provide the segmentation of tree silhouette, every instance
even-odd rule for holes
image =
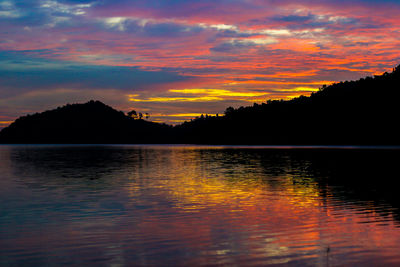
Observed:
[[[225,111],[225,116],[219,117],[204,117],[176,126],[175,132],[179,137],[180,142],[191,143],[234,144],[305,145],[400,145],[400,135],[396,123],[400,114],[398,107],[398,101],[400,97],[400,65],[391,72],[365,78],[355,81],[348,81],[336,83],[328,86],[324,85],[317,91],[308,96],[301,96],[288,100],[269,100],[265,103],[251,106],[235,108],[229,106]]]
[[[163,124],[154,123],[143,120],[143,114],[133,110],[125,114],[95,100],[84,104],[71,104],[49,111],[21,117],[0,132],[0,143],[114,143],[164,143],[233,144],[297,145],[400,145],[400,133],[397,126],[400,115],[399,103],[400,95],[400,65],[390,73],[363,78],[356,81],[345,81],[326,86],[308,96],[302,96],[287,100],[270,100],[265,103],[239,108],[227,107],[224,116],[210,116],[206,114],[174,127]],[[147,119],[149,114],[145,113]]]
[[[233,107],[230,107],[226,108],[226,109],[224,113],[227,117],[228,116],[230,115],[235,111]]]
[[[150,114],[146,112],[146,113],[143,114],[142,112],[138,112],[135,110],[133,110],[129,112],[128,111],[127,115],[132,118],[135,119],[137,119],[142,120],[143,118],[148,119],[150,116]]]
[[[122,112],[114,109],[98,101],[90,101],[83,104],[70,104],[51,110],[21,117],[0,132],[0,143],[155,143],[165,143],[170,135],[171,127],[167,125],[136,119],[132,119]],[[136,111],[133,110],[129,112],[129,116],[134,117]]]
[[[131,111],[127,113],[128,116],[134,119],[137,119],[138,117],[138,115],[136,111],[135,110],[131,110]]]

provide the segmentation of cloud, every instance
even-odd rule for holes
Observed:
[[[264,92],[252,92],[246,91],[242,92],[229,90],[225,89],[206,89],[208,88],[195,89],[170,89],[164,96],[156,97],[144,97],[139,94],[129,95],[129,100],[133,102],[202,102],[213,101],[234,100],[247,101],[251,102],[260,100],[260,98],[265,99],[268,93]]]
[[[165,0],[161,1],[129,0],[0,0],[0,91],[3,101],[0,105],[0,112],[10,114],[0,121],[10,121],[18,109],[9,105],[2,107],[8,100],[18,106],[23,103],[40,108],[36,103],[62,102],[62,98],[79,100],[79,91],[84,101],[91,94],[96,97],[103,95],[121,108],[129,102],[127,94],[138,94],[141,100],[158,99],[158,102],[142,101],[134,104],[158,114],[173,114],[202,113],[201,107],[209,113],[222,113],[228,102],[236,105],[248,103],[257,99],[245,93],[259,92],[269,98],[289,98],[303,93],[307,94],[322,84],[335,81],[346,80],[388,71],[399,63],[400,2],[392,0],[357,0],[353,1],[337,0],[212,0]],[[177,93],[168,90],[193,90],[197,88],[227,91],[232,95],[203,94],[200,90],[193,94]],[[244,95],[232,99],[235,93]],[[104,92],[114,92],[115,96]]]
[[[72,62],[62,62],[24,56],[20,53],[6,53],[2,52],[0,55],[1,68],[0,66],[0,80],[1,86],[0,90],[3,95],[10,95],[37,89],[44,90],[51,90],[64,88],[88,90],[93,89],[115,89],[128,91],[141,90],[167,84],[189,80],[191,77],[187,76],[183,76],[176,73],[161,70],[153,71],[148,71],[135,67],[111,66],[77,64]],[[39,54],[44,51],[35,51]]]

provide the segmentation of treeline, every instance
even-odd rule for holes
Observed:
[[[167,143],[170,139],[169,134],[172,127],[168,125],[150,122],[137,117],[132,114],[125,114],[112,108],[99,101],[90,101],[83,104],[68,104],[62,107],[56,109],[21,117],[0,132],[0,143],[111,143],[115,144],[122,143]]]
[[[359,80],[336,83],[329,86],[324,86],[317,92],[313,93],[308,97],[302,96],[289,100],[275,100],[264,103],[235,109],[231,107],[227,108],[224,116],[199,118],[175,127],[180,140],[190,143],[241,144],[300,145],[384,145],[399,144],[399,131],[397,126],[399,118],[400,80],[400,65],[391,72],[377,76],[363,78]]]
[[[83,104],[68,105],[49,111],[21,117],[0,132],[0,143],[158,143],[171,143],[269,145],[400,145],[398,125],[399,120],[400,78],[400,65],[390,73],[358,80],[342,82],[323,87],[309,96],[302,96],[289,100],[275,100],[236,109],[231,107],[226,109],[224,116],[203,116],[177,126],[155,123],[144,120],[145,115],[132,111],[127,114],[116,110],[98,101],[93,101]]]

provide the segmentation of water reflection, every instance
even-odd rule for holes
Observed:
[[[57,265],[61,264],[84,265],[267,265],[374,265],[398,265],[400,261],[397,245],[400,241],[398,200],[394,183],[400,151],[391,150],[236,149],[207,147],[129,146],[4,146],[0,148],[2,194],[0,198],[0,245],[5,248],[0,253],[0,265]]]

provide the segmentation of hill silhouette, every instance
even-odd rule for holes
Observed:
[[[0,142],[5,143],[147,143],[157,142],[165,143],[167,135],[160,135],[159,133],[168,131],[171,127],[164,124],[160,124],[142,120],[134,119],[106,105],[99,101],[91,101],[84,104],[68,104],[62,107],[52,110],[21,117],[0,132]]]
[[[400,65],[391,72],[377,76],[363,78],[359,80],[342,82],[323,87],[308,97],[302,96],[289,100],[276,100],[235,109],[231,107],[227,108],[224,116],[203,116],[174,127],[167,125],[132,118],[98,101],[93,101],[83,104],[68,105],[49,111],[21,117],[0,132],[0,143],[175,143],[265,145],[400,145],[398,127],[400,91]]]
[[[313,93],[308,97],[302,96],[289,100],[277,100],[236,109],[230,107],[226,109],[225,116],[215,117],[204,116],[175,127],[175,132],[183,142],[192,143],[237,144],[293,145],[400,145],[398,123],[400,112],[399,106],[400,94],[400,65],[391,72],[377,76],[363,78],[359,80],[342,82],[323,87],[317,92]]]

